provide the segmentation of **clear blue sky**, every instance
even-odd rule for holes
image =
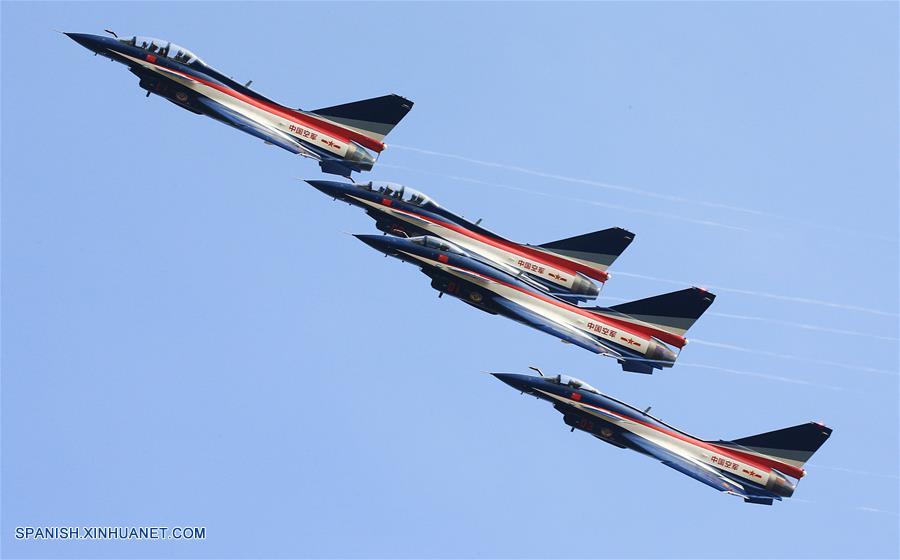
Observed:
[[[2,550],[4,557],[848,557],[897,557],[898,552],[898,70],[897,3],[379,4],[64,4],[2,3]],[[297,179],[321,177],[315,164],[155,98],[145,99],[134,76],[53,31],[103,32],[164,37],[186,46],[217,68],[285,104],[313,108],[397,91],[417,102],[369,178],[404,182],[514,240],[541,242],[617,225],[636,231],[636,240],[615,266],[602,303],[637,298],[693,284],[708,286],[719,295],[674,369],[650,376],[624,374],[612,362],[435,293],[416,270],[380,256],[343,232],[372,232],[374,224],[358,210],[334,203]],[[718,493],[657,463],[568,430],[555,411],[481,373],[486,370],[525,371],[528,364],[577,376],[698,436],[733,438],[818,419],[835,428],[791,499],[767,509]],[[13,527],[29,525],[179,525],[207,526],[206,542],[16,542]]]

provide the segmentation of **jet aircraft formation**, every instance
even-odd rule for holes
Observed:
[[[715,295],[697,286],[608,307],[589,306],[610,276],[608,269],[633,241],[634,233],[615,227],[536,245],[514,242],[446,209],[421,192],[393,182],[352,182],[352,173],[372,171],[378,155],[385,149],[384,138],[412,108],[413,102],[394,94],[308,111],[290,108],[275,102],[218,71],[185,48],[168,41],[140,36],[122,38],[107,30],[109,36],[74,33],[65,34],[90,51],[124,65],[139,78],[139,87],[193,113],[207,116],[298,155],[316,160],[324,173],[347,177],[351,182],[309,179],[308,184],[332,198],[364,210],[384,235],[355,235],[358,239],[379,252],[420,268],[440,295],[447,294],[489,314],[502,316],[617,362],[623,371],[645,374],[674,366],[687,341],[686,333],[715,300]],[[793,494],[797,481],[805,475],[804,464],[830,436],[832,429],[813,422],[729,441],[706,441],[687,434],[634,407],[603,394],[584,381],[563,375],[548,377],[538,370],[538,376],[494,372],[493,376],[517,390],[551,403],[572,431],[579,429],[617,447],[632,449],[716,489],[743,498],[746,503],[769,504]]]

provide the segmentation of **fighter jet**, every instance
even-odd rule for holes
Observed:
[[[355,235],[358,239],[387,255],[418,266],[431,280],[431,286],[441,294],[447,293],[481,310],[506,317],[596,353],[616,359],[624,371],[651,374],[655,370],[673,366],[677,356],[669,345],[680,349],[689,342],[683,335],[711,304],[715,296],[701,289],[693,288],[609,307],[582,307],[549,294],[525,273],[511,274],[467,253],[457,246],[443,239],[430,236],[403,238],[378,235]]]
[[[393,235],[405,237],[433,235],[444,239],[512,274],[525,272],[550,292],[573,301],[585,301],[599,295],[599,288],[595,282],[604,283],[610,276],[607,269],[632,242],[634,234],[621,228],[612,228],[534,246],[513,242],[480,226],[478,221],[474,223],[443,208],[431,198],[416,190],[399,184],[386,182],[354,184],[333,181],[309,180],[309,184],[332,198],[360,207],[375,220],[377,229]]]
[[[109,30],[112,37],[69,32],[65,35],[93,52],[125,65],[139,78],[139,86],[147,91],[147,96],[154,93],[189,111],[207,116],[296,154],[317,160],[323,172],[349,177],[351,173],[371,170],[376,160],[369,150],[379,154],[387,147],[382,140],[410,110],[414,103],[395,94],[308,111],[293,109],[277,103],[249,88],[252,81],[241,84],[211,67],[189,50],[168,41],[147,37],[120,38]]]
[[[741,497],[748,503],[772,505],[773,501],[792,496],[797,485],[786,477],[798,480],[806,474],[803,466],[830,436],[833,429],[813,422],[733,440],[705,441],[681,431],[650,415],[649,407],[643,411],[602,393],[583,381],[567,376],[544,377],[507,373],[492,373],[495,377],[519,391],[549,402],[562,414],[564,422],[574,430],[579,429],[617,447],[630,449],[659,460],[664,464],[720,491]]]

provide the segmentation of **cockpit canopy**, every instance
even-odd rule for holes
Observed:
[[[457,246],[445,240],[438,237],[430,236],[429,235],[410,238],[410,242],[411,242],[433,249],[456,254],[465,255],[466,253]]]
[[[372,191],[412,204],[419,206],[425,206],[429,205],[438,206],[433,200],[426,195],[412,188],[396,183],[395,182],[371,182],[363,186]]]
[[[569,386],[570,387],[583,390],[597,394],[601,394],[598,390],[589,384],[579,379],[565,375],[559,375],[549,378],[549,381],[561,385]]]
[[[140,36],[136,36],[129,38],[124,38],[120,39],[123,43],[140,48],[152,53],[172,59],[183,64],[192,64],[196,62],[203,63],[196,55],[187,49],[171,42],[150,37]]]

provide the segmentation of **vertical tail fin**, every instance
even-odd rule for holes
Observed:
[[[413,102],[395,94],[378,97],[324,108],[314,110],[309,112],[381,143],[386,135],[403,119],[413,106]]]
[[[715,299],[715,295],[705,290],[695,287],[613,306],[608,308],[591,308],[592,312],[634,325],[648,334],[681,348],[688,342],[682,337],[686,332],[709,307]]]
[[[634,239],[634,234],[622,228],[615,227],[547,243],[536,246],[540,249],[563,256],[604,272],[624,251]]]
[[[821,424],[813,422],[808,423],[729,441],[710,442],[720,447],[724,447],[752,453],[752,454],[774,459],[778,461],[800,469],[831,435],[832,429]]]

